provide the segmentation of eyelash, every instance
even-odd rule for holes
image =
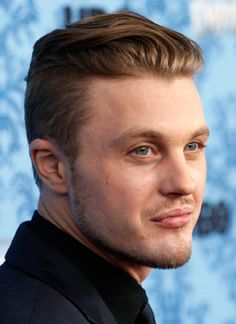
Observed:
[[[188,143],[185,147],[186,149],[186,147],[194,144],[198,146],[199,147],[195,150],[189,152],[194,152],[204,150],[202,149],[206,148],[206,144],[202,142],[195,141]]]
[[[148,150],[148,149],[152,151],[153,153],[154,151],[154,150],[151,146],[147,145],[140,145],[142,146],[138,146],[131,150],[130,153],[136,153],[137,156],[143,156],[145,157],[149,155],[147,154],[138,154],[137,151],[139,149],[143,149],[143,148]]]

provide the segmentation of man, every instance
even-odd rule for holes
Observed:
[[[89,18],[70,25],[65,29],[53,31],[36,42],[28,75],[25,102],[25,118],[31,158],[37,183],[40,189],[38,209],[30,222],[25,222],[19,227],[0,272],[1,299],[0,304],[0,323],[48,323],[155,323],[146,295],[140,284],[149,273],[151,268],[176,268],[188,261],[191,253],[192,231],[199,216],[204,191],[206,170],[204,150],[208,136],[208,132],[199,96],[192,78],[203,63],[199,47],[192,41],[177,32],[155,24],[148,19],[132,13],[118,13]]]

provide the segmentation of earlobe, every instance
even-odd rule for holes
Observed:
[[[50,141],[41,139],[34,139],[30,144],[29,151],[30,149],[30,157],[39,177],[44,185],[55,192],[62,194],[66,194],[68,191],[66,181],[66,172],[65,157]]]

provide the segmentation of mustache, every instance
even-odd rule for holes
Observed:
[[[142,216],[147,217],[153,217],[158,214],[162,213],[169,210],[186,207],[194,209],[195,205],[194,199],[191,197],[181,197],[181,198],[169,200],[162,201],[162,202],[155,206],[145,210],[142,214]]]

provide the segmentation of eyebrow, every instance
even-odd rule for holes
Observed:
[[[209,128],[206,126],[204,126],[200,128],[195,131],[192,135],[192,137],[204,136],[209,137],[210,133]]]
[[[122,133],[119,137],[112,140],[111,144],[114,145],[120,145],[118,144],[125,142],[123,141],[131,140],[137,138],[146,138],[158,140],[163,141],[165,138],[165,134],[164,136],[161,132],[154,130],[146,129],[140,129],[138,130],[134,128],[131,128]],[[206,126],[202,126],[193,132],[190,136],[191,139],[197,137],[201,136],[205,136],[208,138],[210,133],[209,128]]]

